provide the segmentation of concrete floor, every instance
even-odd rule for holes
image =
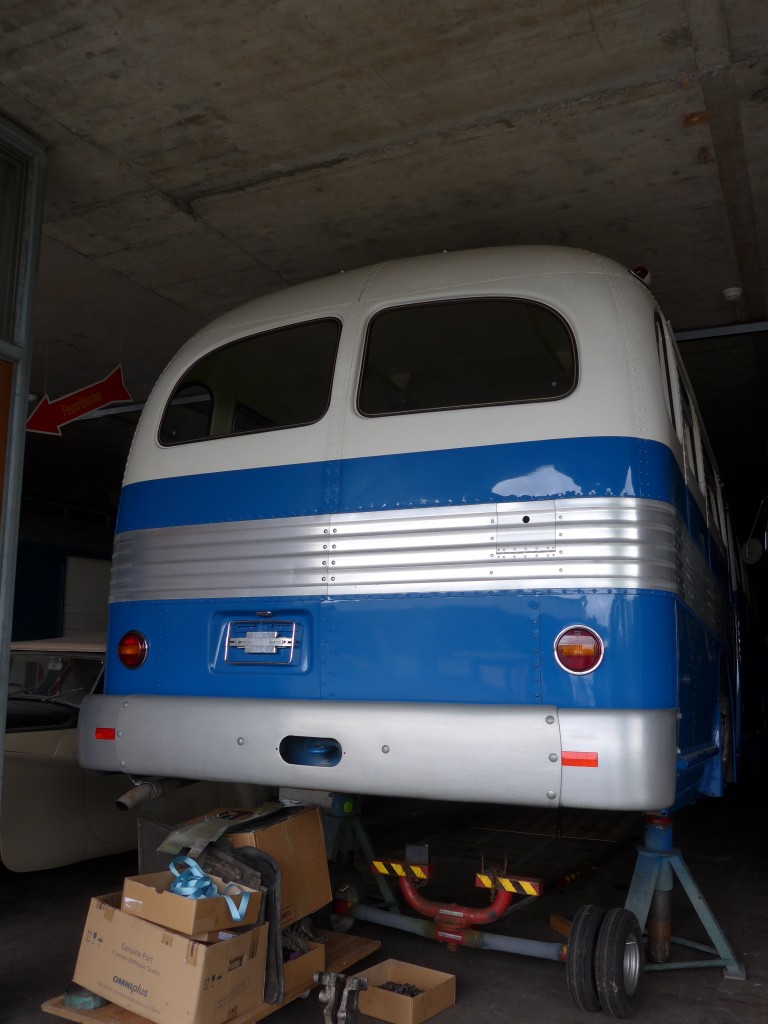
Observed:
[[[623,906],[642,836],[640,816],[540,815],[524,810],[493,807],[453,808],[449,819],[447,805],[376,800],[364,804],[364,816],[377,856],[397,856],[403,842],[428,841],[437,872],[424,891],[426,897],[480,907],[486,897],[467,882],[492,859],[508,855],[510,868],[545,880],[545,894],[491,928],[494,932],[550,942],[559,940],[550,915],[571,919],[581,905]],[[764,1024],[768,1017],[768,856],[762,836],[764,793],[742,790],[682,811],[676,817],[673,840],[746,975],[745,981],[726,978],[721,966],[646,972],[641,983],[639,1006],[631,1019],[654,1024]],[[127,854],[46,872],[13,874],[0,867],[0,1024],[53,1024],[58,1018],[40,1009],[43,1002],[62,993],[70,981],[90,896],[120,889],[124,875],[137,873],[137,855]],[[351,975],[389,957],[456,974],[457,1003],[434,1019],[442,1024],[541,1024],[584,1024],[601,1016],[578,1010],[569,996],[563,963],[490,950],[462,948],[453,953],[433,940],[371,923],[355,922],[354,933],[381,941],[381,950],[347,970]],[[677,881],[672,896],[672,935],[712,945],[691,903]],[[323,1010],[315,991],[275,1011],[276,1024],[322,1024]],[[673,946],[672,962],[688,961],[705,955]]]

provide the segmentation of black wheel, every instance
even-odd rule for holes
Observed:
[[[607,912],[599,931],[595,956],[595,980],[600,1003],[605,1012],[616,1018],[625,1018],[631,1015],[637,1005],[640,982],[644,967],[644,950],[642,933],[637,919],[633,913],[623,908],[614,908]]]
[[[332,896],[332,900],[342,900],[351,903],[362,903],[365,899],[365,884],[362,874],[355,867],[330,863],[329,870]],[[350,931],[354,925],[355,919],[350,916],[334,913],[332,903],[318,912],[317,921],[319,927],[345,933]]]
[[[569,992],[575,1005],[582,1010],[595,1012],[602,1008],[595,981],[595,957],[598,934],[606,913],[603,908],[593,905],[583,905],[575,914],[569,934],[566,958],[566,976]]]

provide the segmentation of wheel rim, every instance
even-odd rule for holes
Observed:
[[[624,986],[628,995],[634,995],[638,988],[643,969],[643,957],[640,949],[634,940],[628,939],[625,944],[623,962],[623,968]]]

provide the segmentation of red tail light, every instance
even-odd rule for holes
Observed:
[[[594,670],[601,662],[604,650],[601,638],[592,630],[583,626],[571,626],[561,632],[556,639],[554,645],[554,653],[557,663],[568,672],[574,674],[585,674]]]
[[[134,669],[144,664],[148,651],[148,644],[144,636],[136,631],[130,631],[122,637],[117,646],[117,652],[120,662],[129,669]]]

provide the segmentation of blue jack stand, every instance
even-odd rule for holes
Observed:
[[[638,857],[624,909],[634,912],[642,931],[647,931],[648,947],[645,970],[664,970],[718,966],[723,967],[724,978],[735,980],[746,980],[745,966],[738,962],[732,949],[689,871],[678,849],[672,847],[672,818],[662,812],[645,814],[644,834],[645,846],[638,848]],[[714,946],[708,946],[679,938],[671,935],[670,907],[674,876],[676,875]],[[669,963],[670,943],[709,954],[711,958]]]
[[[324,813],[324,824],[326,848],[330,862],[346,859],[350,864],[355,850],[359,848],[370,865],[376,858],[370,838],[362,823],[360,809],[360,798],[349,794],[332,794],[330,809]],[[388,880],[377,874],[375,880],[385,904],[391,913],[400,914],[399,904]]]

